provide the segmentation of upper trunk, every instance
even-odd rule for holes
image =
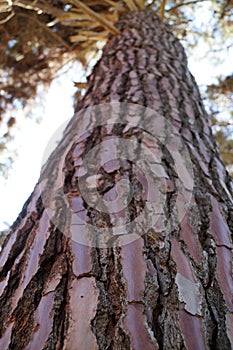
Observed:
[[[233,284],[231,271],[232,245],[232,182],[226,172],[211,132],[195,81],[187,69],[187,61],[183,48],[166,27],[149,11],[124,14],[117,25],[122,34],[111,37],[90,77],[86,93],[77,110],[104,103],[108,104],[76,113],[66,129],[63,138],[43,168],[40,180],[12,228],[1,254],[0,313],[0,349],[89,349],[230,349],[233,344]]]

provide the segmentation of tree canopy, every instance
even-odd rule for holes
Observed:
[[[121,13],[128,10],[137,11],[146,7],[150,7],[169,25],[179,38],[183,40],[187,49],[191,51],[202,37],[208,44],[210,57],[232,47],[232,17],[231,12],[233,5],[231,0],[190,1],[164,0],[159,1],[129,0],[87,0],[81,1],[77,0],[63,1],[50,0],[46,1],[42,0],[33,1],[23,0],[2,0],[0,4],[0,34],[1,38],[0,51],[0,121],[4,131],[0,136],[0,149],[4,149],[10,137],[12,126],[17,122],[14,111],[27,105],[37,97],[39,85],[48,86],[54,78],[61,67],[71,61],[80,60],[84,67],[88,66],[91,55],[97,52],[100,47],[99,43],[104,42],[111,33],[117,34],[117,30],[114,25]],[[206,95],[209,100],[210,112],[212,105],[214,110],[213,123],[217,124],[216,135],[219,140],[220,146],[224,144],[223,157],[227,165],[233,164],[231,147],[232,141],[230,136],[232,120],[220,125],[215,113],[222,109],[222,100],[219,96],[224,94],[224,104],[227,109],[232,108],[232,75],[225,77],[219,77],[219,83],[208,87]],[[205,25],[200,26],[195,15],[196,11],[201,8],[206,11],[207,17],[212,20]],[[76,86],[79,91],[84,85],[77,82]]]

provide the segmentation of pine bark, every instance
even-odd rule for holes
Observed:
[[[101,57],[89,78],[86,94],[80,102],[76,113],[65,130],[63,138],[42,169],[40,180],[11,229],[2,249],[0,260],[0,349],[29,349],[34,350],[57,349],[77,350],[94,349],[190,349],[233,349],[233,291],[232,268],[233,196],[232,182],[222,163],[197,86],[187,67],[187,60],[183,47],[167,27],[149,10],[123,14],[117,25],[121,35],[110,37]],[[161,177],[165,182],[165,205],[161,216],[166,225],[150,227],[143,221],[143,232],[127,244],[120,244],[121,236],[106,237],[105,246],[98,243],[98,234],[105,228],[114,228],[111,215],[88,204],[81,195],[77,181],[80,176],[86,179],[87,174],[80,172],[83,158],[92,148],[111,138],[112,134],[123,140],[133,140],[156,153],[158,159],[157,166],[162,166],[163,170]],[[193,183],[191,191],[187,179],[181,179],[190,195],[182,220],[180,220],[176,200],[179,193],[178,173],[173,160],[165,144],[159,141],[155,147],[147,133],[137,126],[127,126],[130,120],[123,115],[114,126],[107,125],[106,115],[101,115],[101,107],[95,116],[88,112],[88,106],[113,103],[121,108],[127,103],[147,107],[173,126],[188,151],[192,167]],[[133,220],[145,206],[145,201],[159,193],[152,173],[147,199],[143,197],[144,176],[135,171],[133,161],[108,162],[101,170],[100,196],[111,197],[119,178],[129,181],[133,186],[133,198],[120,215],[113,215],[115,220]],[[154,130],[157,126],[151,117],[147,120],[143,109],[139,108],[141,118],[145,118],[145,129]],[[96,228],[93,234],[79,219]],[[79,213],[78,223],[73,222],[73,215],[67,207],[74,213]],[[80,131],[83,137],[77,141],[77,135]],[[51,198],[51,190],[58,195]]]

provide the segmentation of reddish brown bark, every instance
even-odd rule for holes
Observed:
[[[82,349],[231,349],[233,345],[232,219],[233,189],[232,182],[221,161],[195,81],[187,68],[187,61],[183,48],[166,27],[149,11],[125,14],[117,25],[122,34],[110,38],[99,61],[90,77],[86,94],[79,104],[78,110],[103,103],[120,102],[134,103],[137,112],[131,114],[133,106],[117,104],[98,109],[92,114],[87,110],[74,116],[66,129],[63,139],[44,166],[39,183],[14,224],[2,250],[0,261],[0,307],[1,349]],[[124,208],[116,201],[114,213],[98,209],[98,200],[91,206],[92,193],[81,193],[82,181],[86,178],[89,188],[93,187],[94,178],[88,174],[82,164],[89,151],[107,140],[111,140],[114,134],[116,146],[109,150],[113,160],[104,163],[100,171],[99,195],[105,198],[110,207],[120,190],[119,180],[123,195],[128,181],[132,184],[133,194],[129,204]],[[179,170],[176,166],[179,159],[172,158],[172,141],[179,138],[186,148],[191,162],[179,181]],[[156,215],[153,207],[147,216],[133,226],[127,226],[128,222],[133,221],[145,208],[146,203],[152,202],[162,194],[165,201],[159,221],[151,227],[151,217]],[[157,159],[149,164],[147,178],[136,166],[136,159],[143,147],[148,149]],[[125,223],[130,243],[126,244],[123,237],[116,234],[107,236],[104,246],[100,243],[103,233],[112,232],[119,222]],[[88,158],[92,165],[101,160],[107,160],[108,146],[103,153],[99,151]],[[164,130],[164,126],[166,130],[163,142],[159,139],[155,146],[153,136],[154,129]],[[117,123],[109,125],[103,112],[108,110],[111,117],[113,110],[117,112]],[[179,198],[182,186],[189,198],[181,209]],[[150,116],[136,104],[150,108],[160,118]],[[127,147],[128,140],[136,142],[137,151]],[[117,150],[129,153],[129,159],[121,159]],[[176,136],[169,134],[170,126],[174,127]],[[163,184],[162,191],[158,184],[158,178]],[[81,139],[77,139],[77,134],[84,134]]]

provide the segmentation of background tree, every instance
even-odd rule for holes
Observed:
[[[233,75],[226,76],[228,77],[218,79],[218,83],[208,86],[207,93],[211,102],[211,111],[212,109],[211,118],[214,132],[218,142],[221,151],[221,155],[225,164],[228,166],[228,170],[232,176],[233,172],[233,141],[232,137],[233,131],[233,125],[232,121],[233,115],[232,109],[233,105]],[[219,114],[222,115],[221,119],[219,118]]]
[[[209,125],[209,119],[203,107],[195,81],[187,69],[187,61],[183,48],[167,28],[143,1],[127,1],[130,11],[123,12],[114,27],[101,57],[88,80],[85,96],[78,102],[77,113],[66,128],[63,138],[43,168],[40,179],[5,241],[1,256],[1,283],[0,348],[5,349],[140,349],[231,349],[233,342],[232,330],[233,314],[232,295],[233,285],[231,269],[232,253],[232,212],[233,194],[232,181],[224,167]],[[106,207],[98,210],[100,198],[117,206],[113,212]],[[122,201],[114,202],[120,192],[127,205],[121,208]],[[93,178],[91,171],[96,163],[101,165]],[[108,142],[111,142],[111,159],[108,158]],[[124,235],[116,229],[123,226]]]

